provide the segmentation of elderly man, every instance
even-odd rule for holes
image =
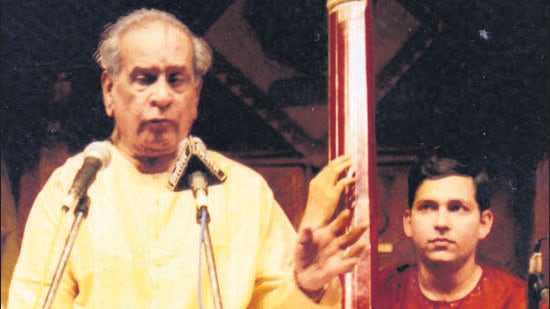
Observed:
[[[191,190],[175,191],[167,190],[167,181],[177,159],[178,145],[188,136],[196,116],[203,76],[210,67],[211,55],[209,47],[172,15],[158,10],[141,9],[121,18],[104,30],[95,58],[103,70],[101,81],[106,114],[114,119],[115,126],[110,139],[101,143],[111,152],[111,163],[99,173],[88,191],[90,203],[88,215],[81,227],[54,301],[53,308],[184,308],[213,307],[210,285],[205,266],[199,269],[199,226],[196,222],[195,202]],[[330,163],[311,186],[305,218],[297,235],[263,179],[250,169],[214,152],[207,154],[228,176],[225,183],[209,187],[210,223],[214,255],[216,259],[222,303],[227,308],[273,308],[340,307],[339,275],[353,267],[365,247],[360,238],[365,226],[345,232],[350,213],[344,212],[332,222],[328,222],[340,193],[353,179],[339,179],[339,175],[350,166],[349,158],[344,157]],[[53,236],[66,232],[72,219],[72,212],[63,217],[61,204],[84,157],[82,153],[71,158],[54,173],[36,199],[30,214],[9,297],[9,308],[30,308],[43,302],[64,241]],[[204,273],[199,283],[199,272]]]

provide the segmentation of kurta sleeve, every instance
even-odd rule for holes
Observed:
[[[6,167],[2,159],[1,166],[1,223],[2,245],[1,249],[2,254],[1,259],[1,293],[2,306],[6,306],[7,296],[9,289],[9,285],[20,248],[20,229],[18,225],[16,209],[14,198],[11,191],[11,186]]]
[[[250,308],[340,308],[341,294],[339,281],[337,277],[328,285],[325,293],[319,304],[312,301],[297,287],[294,278],[294,255],[297,238],[296,233],[281,207],[277,203],[273,197],[271,191],[266,185],[263,193],[264,205],[267,205],[266,214],[261,225],[261,234],[262,240],[257,260],[257,272],[253,297],[250,304]]]
[[[77,169],[67,168],[62,170],[56,170],[37,197],[30,212],[24,233],[20,254],[13,275],[8,301],[8,308],[16,308],[21,309],[34,308],[38,297],[40,299],[39,306],[41,306],[49,289],[51,280],[58,262],[66,237],[73,219],[73,215],[71,211],[62,216],[62,201],[68,189],[67,179],[71,182]],[[70,262],[66,268],[57,292],[53,308],[72,308],[72,302],[77,292],[77,285],[71,277]],[[43,276],[47,269],[47,276]],[[55,241],[53,249],[51,244]]]

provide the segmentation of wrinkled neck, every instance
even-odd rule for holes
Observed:
[[[177,158],[177,152],[175,152],[163,155],[159,155],[143,156],[137,155],[133,152],[116,137],[116,134],[113,134],[110,139],[113,144],[121,153],[124,156],[141,172],[147,174],[153,174],[167,172],[171,171],[174,165]]]

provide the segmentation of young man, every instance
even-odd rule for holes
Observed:
[[[105,111],[116,123],[110,139],[101,143],[111,154],[110,164],[98,173],[87,193],[90,202],[88,214],[80,229],[53,304],[53,308],[197,308],[201,303],[207,308],[213,308],[212,292],[204,263],[199,269],[199,226],[196,221],[195,202],[191,190],[173,191],[167,188],[168,179],[177,160],[179,143],[187,137],[196,118],[203,76],[211,65],[211,51],[204,41],[194,35],[174,16],[161,11],[142,9],[121,18],[106,29],[101,38],[96,58],[103,71],[101,79]],[[298,236],[263,179],[250,169],[216,152],[208,152],[208,156],[228,175],[223,184],[209,186],[208,193],[211,237],[216,261],[222,303],[225,308],[273,308],[340,307],[340,291],[337,275],[353,267],[364,248],[359,239],[366,227],[358,227],[344,234],[349,212],[345,212],[332,222],[327,222],[322,210],[336,203],[330,199],[320,199],[306,207],[306,218]],[[71,158],[53,174],[37,197],[28,219],[21,251],[10,290],[9,308],[33,308],[43,302],[63,244],[63,237],[49,250],[56,231],[67,232],[72,221],[72,210],[62,219],[62,203],[84,158],[82,153]],[[319,190],[311,193],[337,197],[351,179],[338,180],[338,175],[350,166],[349,158],[342,158],[331,163],[320,175],[326,180]]]
[[[490,189],[488,176],[483,169],[467,165],[455,159],[434,154],[420,160],[411,170],[409,176],[409,209],[404,212],[403,221],[404,234],[413,242],[416,252],[416,266],[405,265],[380,276],[383,281],[380,287],[380,308],[473,308],[527,308],[526,283],[519,279],[502,271],[476,262],[476,251],[478,243],[490,233],[493,222],[493,214],[489,207]]]

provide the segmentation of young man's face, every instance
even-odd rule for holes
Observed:
[[[475,198],[476,190],[473,178],[465,176],[452,175],[443,177],[424,180],[417,189],[412,209],[405,211],[403,222],[405,235],[412,240],[416,248],[418,262],[423,263],[440,264],[440,263],[461,265],[469,261],[474,261],[478,242],[483,239],[489,234],[493,220],[492,211],[486,210],[480,214],[479,206]]]

